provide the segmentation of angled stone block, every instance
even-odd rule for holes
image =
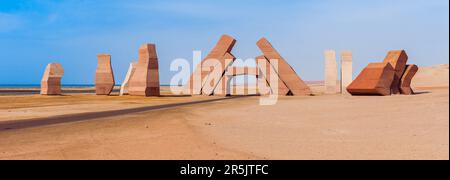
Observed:
[[[122,83],[120,91],[120,96],[127,95],[129,94],[129,84],[130,80],[134,73],[136,69],[137,63],[138,62],[131,62],[130,65],[124,80]]]
[[[145,44],[140,47],[139,52],[139,60],[136,66],[136,70],[130,80],[129,87],[129,94],[133,96],[160,96],[159,70],[158,59],[156,50],[156,46],[153,44]]]
[[[311,95],[312,93],[310,89],[304,81],[299,77],[295,71],[284,59],[276,50],[270,43],[267,39],[263,38],[257,42],[257,45],[263,53],[266,58],[271,62],[274,60],[278,61],[278,69],[277,73],[281,79],[289,89],[294,96],[302,96]]]
[[[353,80],[353,66],[352,52],[350,51],[343,51],[341,54],[341,81],[340,85],[341,93],[344,94],[349,94],[347,90],[347,88],[351,83]]]
[[[98,63],[96,71],[96,77],[95,82],[96,94],[99,95],[109,95],[113,90],[115,83],[112,66],[111,65],[111,56],[107,54],[101,54],[99,55],[98,56]]]
[[[62,93],[61,84],[61,80],[64,74],[64,70],[61,64],[57,63],[52,63],[47,65],[41,81],[41,90],[40,94],[45,95],[61,95]]]
[[[372,63],[367,66],[353,82],[348,86],[347,91],[353,95],[379,95],[386,96],[391,95],[391,86],[394,79],[395,74],[395,70],[390,63]]]
[[[325,93],[328,94],[336,94],[338,90],[337,82],[338,82],[336,55],[336,52],[333,50],[328,50],[324,52],[325,58],[325,76],[324,74],[325,80]]]
[[[402,76],[405,71],[406,65],[408,60],[408,56],[404,50],[396,50],[388,52],[388,53],[384,61],[384,63],[390,63],[393,68],[394,68],[395,72],[395,74],[391,89],[393,95],[394,94],[400,94],[400,83]]]
[[[411,87],[411,84],[412,80],[418,71],[419,69],[417,65],[407,65],[406,68],[405,72],[402,77],[401,79],[400,88],[401,94],[407,95],[411,95],[415,93],[414,92]]]
[[[210,52],[196,67],[188,82],[189,82],[188,87],[191,91],[191,94],[195,95],[199,95],[202,94],[202,90],[205,80],[205,78],[209,75],[210,71],[205,71],[202,64],[207,63],[208,60],[219,60],[227,54],[231,54],[231,51],[234,46],[236,42],[236,40],[230,36],[226,35],[223,35],[220,39],[216,45]]]

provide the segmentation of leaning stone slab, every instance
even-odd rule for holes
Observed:
[[[210,52],[196,67],[188,82],[189,82],[188,87],[193,95],[198,95],[202,94],[202,89],[204,85],[205,79],[208,75],[209,75],[210,71],[205,71],[202,64],[207,63],[208,60],[219,60],[228,53],[229,54],[231,54],[231,51],[234,46],[236,42],[236,40],[230,36],[226,35],[223,35],[220,39],[216,45]]]
[[[407,95],[411,95],[415,93],[414,92],[411,87],[411,84],[412,80],[418,71],[419,69],[417,65],[407,65],[405,72],[402,77],[401,79],[400,88],[401,94]]]
[[[136,69],[137,63],[138,62],[131,62],[125,78],[123,82],[122,83],[120,91],[120,96],[127,95],[129,94],[129,84],[130,80],[134,73]]]
[[[271,62],[274,60],[278,61],[278,70],[277,72],[280,78],[285,84],[289,89],[293,96],[302,96],[311,95],[312,93],[310,89],[304,81],[299,77],[295,71],[284,59],[272,45],[267,39],[263,38],[257,42],[257,45],[263,53],[266,58]]]

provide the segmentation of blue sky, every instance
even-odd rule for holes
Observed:
[[[65,69],[64,84],[80,84],[93,83],[97,61],[96,55],[100,53],[111,53],[116,80],[120,83],[125,75],[129,62],[137,59],[137,50],[142,43],[156,43],[159,56],[161,83],[168,84],[174,73],[169,70],[171,61],[177,58],[192,59],[192,50],[200,50],[206,53],[211,49],[222,34],[228,34],[239,40],[232,53],[241,59],[253,58],[261,54],[255,44],[260,37],[267,37],[272,43],[305,80],[323,80],[323,51],[327,49],[344,50],[352,50],[354,54],[355,75],[371,61],[381,61],[390,49],[406,49],[410,57],[410,62],[422,66],[449,63],[449,0],[373,0],[369,1],[353,0],[287,0],[283,1],[271,0],[165,0],[1,0],[0,5],[0,84],[38,84],[47,63],[52,62],[61,62]]]

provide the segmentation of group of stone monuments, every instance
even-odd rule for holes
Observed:
[[[233,67],[233,62],[237,59],[230,53],[237,40],[227,35],[223,35],[217,44],[207,56],[196,68],[190,78],[188,85],[192,95],[207,95],[226,96],[232,94],[230,80],[234,76],[246,75],[249,76],[255,76],[257,79],[259,95],[264,95],[275,94],[284,96],[289,95],[296,96],[311,95],[311,90],[297,74],[295,71],[282,57],[270,43],[267,39],[263,38],[257,42],[257,45],[264,54],[255,58],[257,67]],[[244,95],[248,95],[248,89],[244,91]]]
[[[396,50],[394,51],[390,51],[383,62],[379,63],[370,63],[351,84],[347,88],[348,92],[354,95],[377,95],[386,96],[394,94],[399,94],[410,95],[414,93],[411,87],[411,82],[418,70],[418,65],[407,65],[408,57],[404,50]]]
[[[188,81],[187,87],[192,95],[223,96],[232,95],[233,90],[230,81],[233,77],[242,75],[255,76],[257,80],[257,95],[307,96],[312,94],[311,90],[295,71],[270,43],[267,39],[261,38],[256,44],[263,53],[256,58],[256,67],[234,67],[233,64],[236,59],[231,52],[237,41],[230,36],[224,34],[209,54],[199,63]],[[341,52],[341,78],[338,82],[338,76],[335,50],[325,51],[325,85],[327,94],[334,94],[338,92],[345,94],[349,93],[353,95],[372,95],[413,94],[411,87],[411,81],[418,70],[417,65],[407,65],[408,56],[405,51],[390,51],[383,63],[370,63],[353,82],[352,75],[352,53],[348,51]],[[158,59],[155,44],[144,44],[139,49],[139,61],[131,63],[128,71],[120,89],[120,95],[145,96],[160,96],[160,91]],[[101,53],[98,57],[98,65],[96,70],[95,89],[97,95],[110,95],[114,89],[115,81],[111,61],[111,55]],[[51,63],[46,68],[41,83],[41,95],[61,95],[61,81],[64,71],[61,64]],[[248,88],[243,95],[249,95]]]
[[[147,96],[159,96],[160,94],[159,71],[158,61],[155,44],[145,44],[140,47],[139,52],[139,61],[131,64],[123,84],[122,85],[120,91],[120,95]],[[98,60],[98,65],[96,70],[95,83],[95,90],[97,95],[110,95],[114,89],[115,81],[111,61],[111,55],[105,54],[101,54],[97,56]],[[51,63],[46,68],[41,84],[41,95],[61,95],[61,79],[64,72],[61,64],[55,63]]]

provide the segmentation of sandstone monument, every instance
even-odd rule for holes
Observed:
[[[267,59],[272,63],[274,60],[278,62],[278,69],[277,73],[280,78],[284,83],[289,90],[290,90],[289,95],[298,96],[305,96],[313,94],[310,89],[303,80],[299,77],[295,71],[276,50],[267,39],[263,38],[257,42],[257,45],[263,53],[263,56]]]
[[[129,82],[129,94],[133,96],[159,96],[160,94],[159,72],[158,57],[157,59],[156,46],[153,44],[145,44],[140,47],[139,52],[139,59],[137,64],[136,69]]]
[[[52,64],[48,64],[45,70],[43,77],[41,81],[41,90],[40,94],[45,95],[60,95],[62,94],[61,85],[61,81],[63,74],[64,76],[64,71],[62,65],[58,63],[50,63]]]
[[[257,47],[258,45],[264,55],[260,56],[256,59],[257,63],[257,67],[233,67],[232,65],[236,58],[230,53],[237,40],[227,35],[223,35],[217,44],[204,60],[198,64],[190,78],[189,81],[188,87],[193,95],[213,95],[222,96],[231,95],[232,91],[230,85],[230,80],[235,76],[249,75],[256,77],[259,89],[261,95],[267,95],[275,93],[279,95],[293,95],[298,96],[311,94],[310,89],[296,73],[293,69],[281,56],[265,38],[264,38],[257,42]],[[244,91],[244,95],[248,95],[249,93],[248,89]]]
[[[136,69],[137,62],[131,62],[125,78],[121,86],[119,95],[121,96],[130,94],[129,93],[129,82],[134,73]]]
[[[353,80],[353,65],[352,52],[350,51],[343,51],[341,54],[341,81],[340,86],[342,95],[343,94],[349,94],[347,90],[347,88],[351,83]]]
[[[325,93],[328,94],[336,94],[337,92],[337,86],[338,78],[336,56],[336,52],[333,50],[328,50],[324,52],[325,58]]]
[[[107,54],[102,54],[98,55],[98,65],[96,71],[96,77],[95,82],[96,94],[99,95],[110,95],[110,94],[113,90],[115,83],[113,72],[111,64],[111,56]]]
[[[397,51],[390,51],[385,59],[383,63],[372,63],[362,71],[358,77],[347,87],[348,92],[354,95],[381,95],[385,96],[389,95],[402,93],[403,94],[412,94],[412,90],[410,86],[412,79],[417,71],[417,65],[409,65],[408,69],[406,64],[408,59],[407,53],[403,50],[399,50]]]
[[[411,87],[411,83],[413,78],[419,70],[417,65],[407,65],[406,68],[405,72],[401,79],[400,86],[400,90],[401,94],[407,95],[411,95],[414,94],[414,93]]]

